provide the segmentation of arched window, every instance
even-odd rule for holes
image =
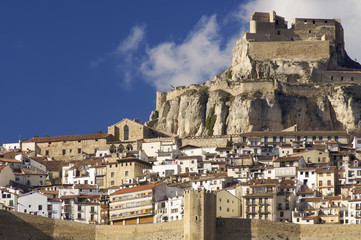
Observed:
[[[126,124],[124,127],[124,140],[129,140],[129,128]]]

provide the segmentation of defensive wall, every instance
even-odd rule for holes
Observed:
[[[159,224],[149,224],[125,226],[114,226],[90,225],[60,220],[56,220],[48,218],[13,212],[0,211],[0,239],[60,239],[64,240],[71,239],[97,239],[101,240],[105,239],[144,240],[184,240],[183,221],[179,221]],[[353,240],[360,239],[361,233],[361,225],[344,225],[334,224],[328,225],[324,224],[320,225],[302,225],[261,220],[238,219],[233,218],[231,219],[217,219],[216,224],[216,240],[239,240],[250,239],[254,240],[269,239],[309,240],[313,239],[328,240]]]
[[[248,46],[249,46],[248,53],[251,58],[255,60],[263,61],[264,60],[291,59],[294,61],[298,60],[303,61],[318,61],[323,59],[327,60],[330,58],[329,41],[282,41],[278,42],[250,42]]]

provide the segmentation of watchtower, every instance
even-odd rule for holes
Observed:
[[[210,191],[202,190],[191,190],[185,192],[184,213],[184,240],[215,240],[216,236],[216,195]]]

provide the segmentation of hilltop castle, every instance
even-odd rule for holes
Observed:
[[[283,17],[277,16],[275,12],[266,13],[256,12],[251,15],[250,22],[250,31],[243,34],[234,47],[233,52],[232,65],[227,69],[202,85],[180,86],[168,92],[157,92],[156,110],[152,112],[148,125],[162,130],[176,134],[181,137],[190,136],[204,136],[211,132],[215,135],[234,134],[251,131],[278,130],[287,128],[297,124],[301,130],[326,130],[361,129],[361,118],[359,113],[361,108],[361,65],[350,58],[344,48],[343,29],[339,19],[315,19],[297,18],[293,20],[290,28]],[[211,114],[216,115],[216,122],[211,126],[206,126],[206,120]]]
[[[344,38],[343,29],[341,25],[340,19],[319,19],[297,18],[293,20],[290,29],[284,18],[279,16],[278,17],[274,11],[269,13],[254,12],[251,16],[250,21],[250,32],[244,33],[241,39],[239,39],[233,51],[232,70],[235,74],[234,79],[241,78],[255,78],[280,77],[289,81],[312,81],[323,82],[329,80],[341,80],[341,75],[345,75],[342,80],[361,80],[361,75],[358,71],[350,73],[344,70],[361,69],[361,65],[350,59],[344,48]]]

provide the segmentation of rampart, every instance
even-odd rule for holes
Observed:
[[[250,42],[248,51],[249,55],[252,59],[261,61],[266,60],[287,59],[307,61],[318,61],[323,59],[328,60],[330,57],[329,42],[325,40],[326,41],[292,41],[270,42]]]
[[[64,240],[71,239],[91,239],[101,240],[105,239],[138,240],[183,240],[184,236],[183,221],[170,222],[159,224],[149,224],[122,226],[89,225],[67,221],[59,220],[19,213],[0,211],[0,239],[60,239]],[[353,240],[360,239],[361,231],[361,225],[344,225],[336,224],[328,225],[324,224],[320,225],[302,225],[261,220],[254,220],[234,218],[230,219],[217,219],[216,226],[216,239],[221,240],[225,239],[230,240],[241,240],[248,239],[253,240],[270,239],[309,240],[313,239],[328,240]]]

